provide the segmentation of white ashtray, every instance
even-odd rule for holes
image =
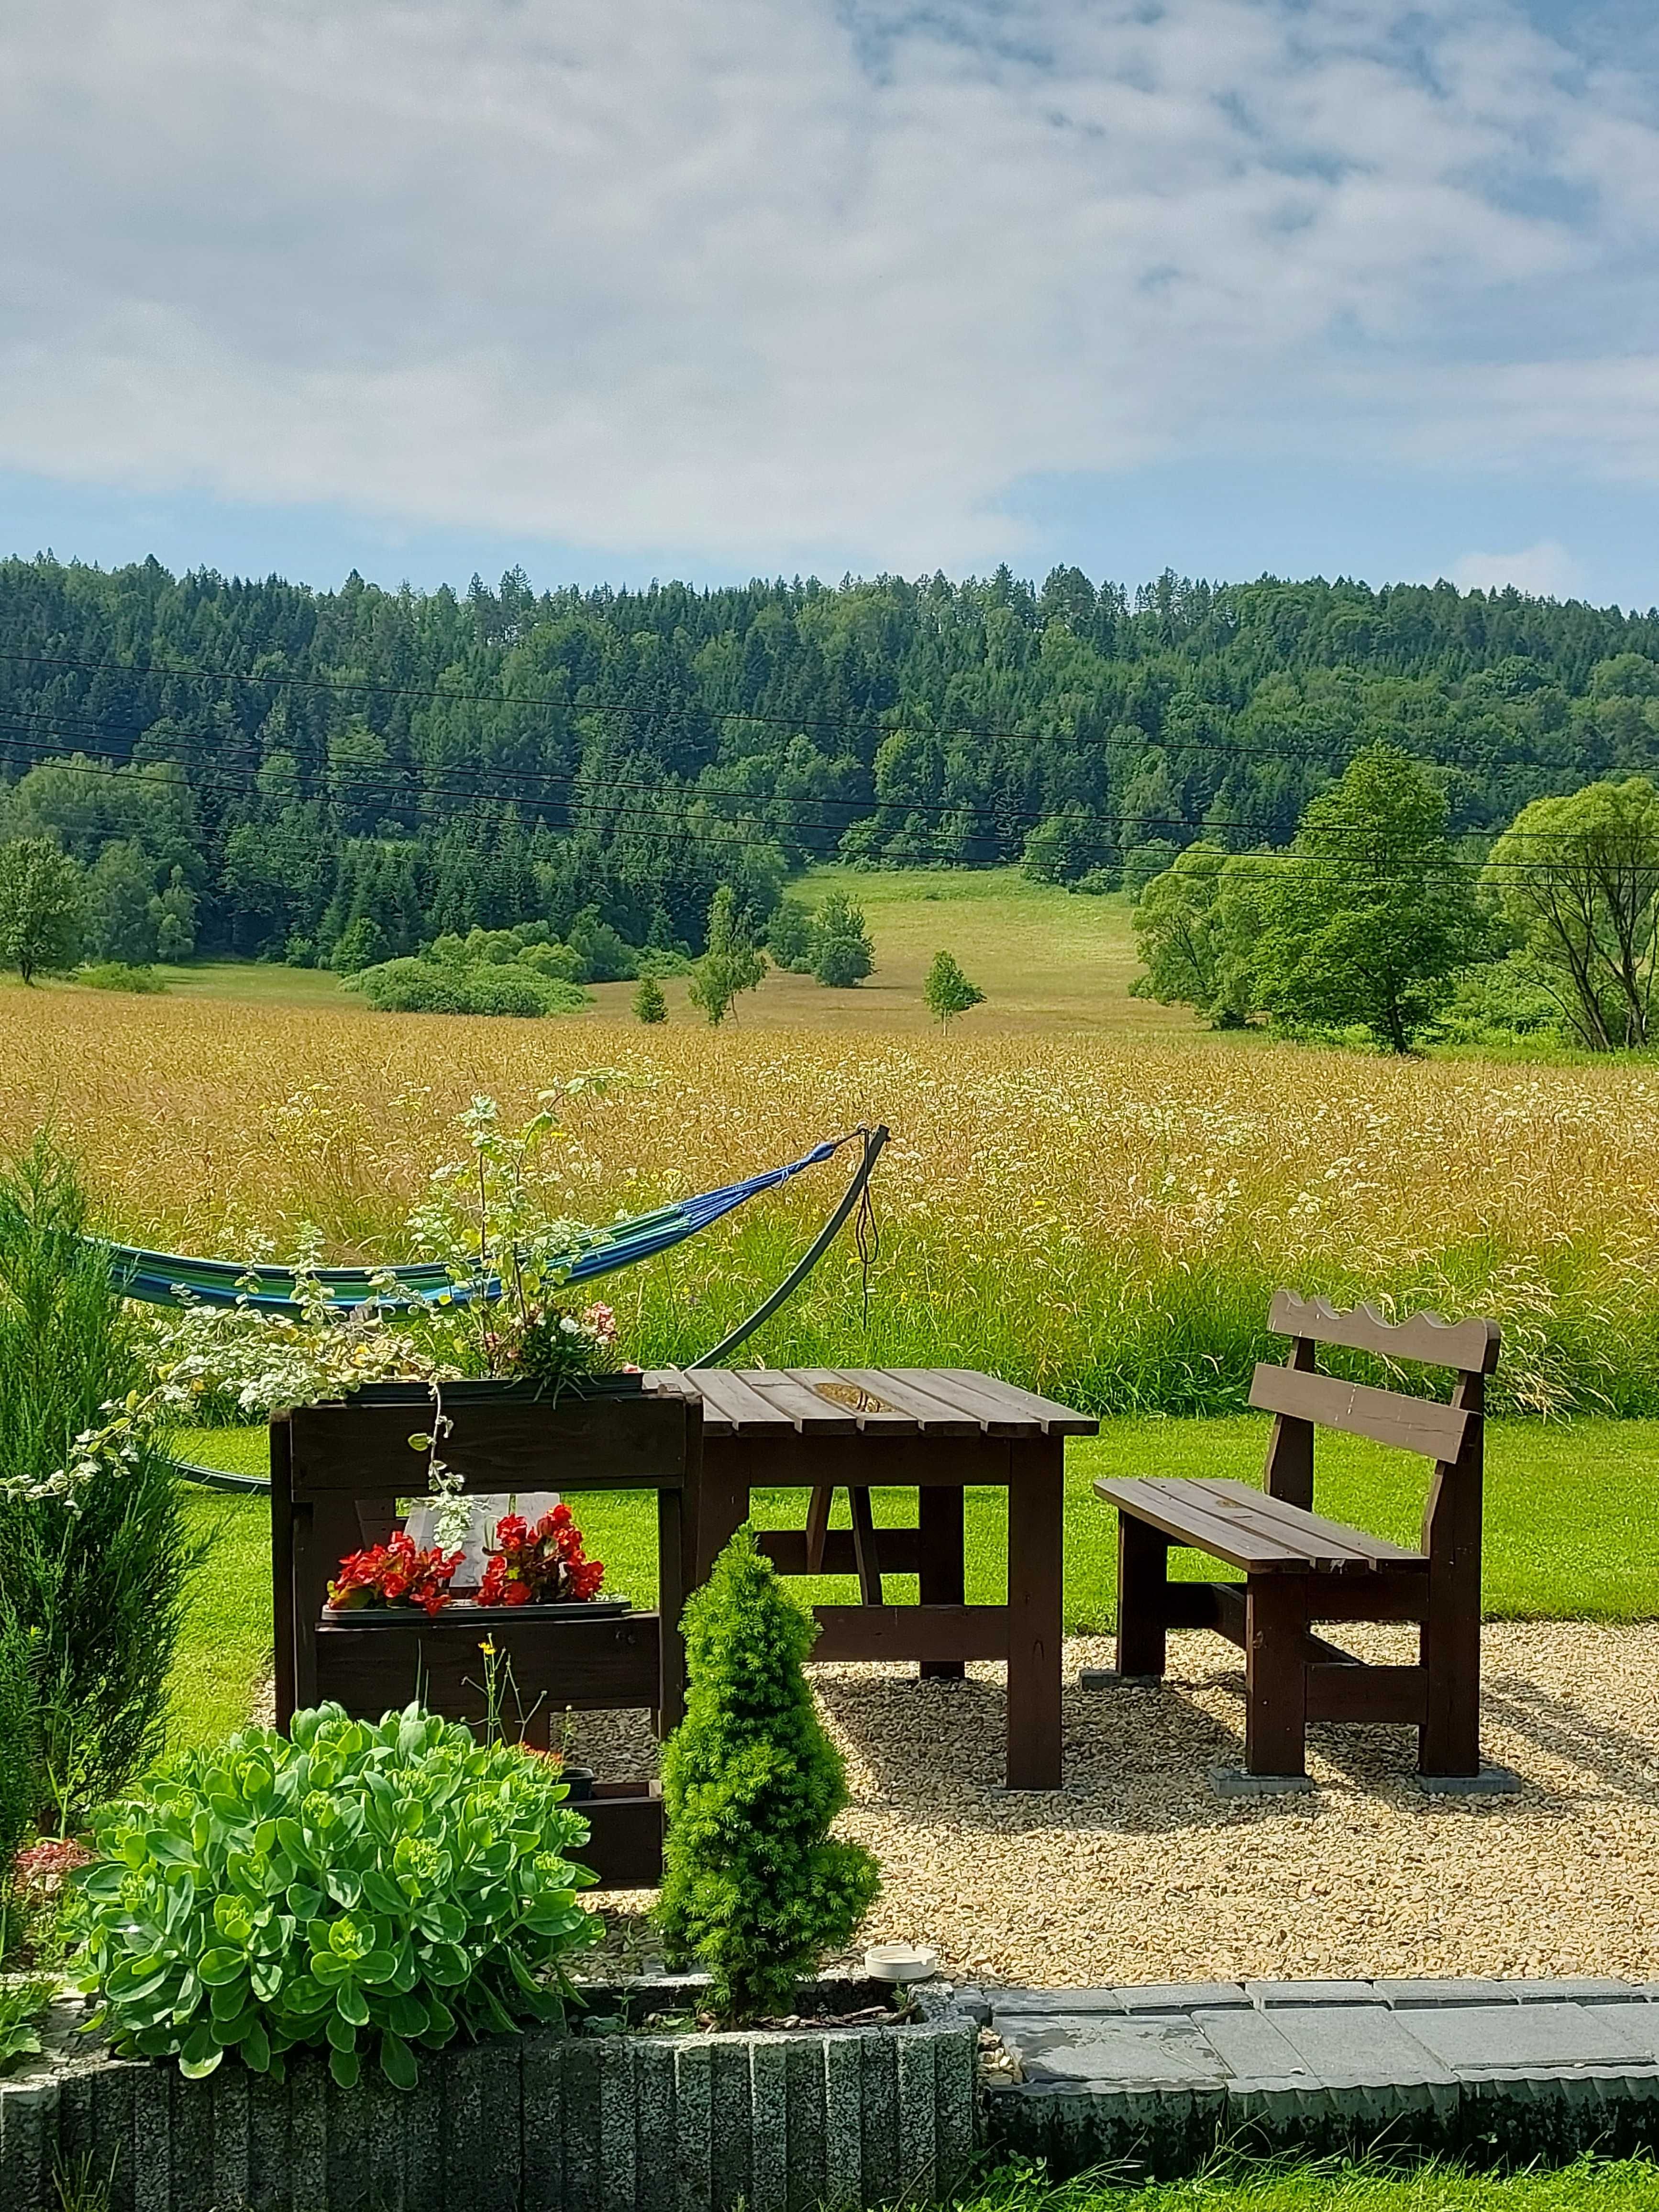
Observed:
[[[870,1978],[895,1984],[908,1984],[933,1978],[939,1970],[939,1955],[935,1948],[903,1943],[889,1943],[868,1947],[864,1954],[865,1972]]]

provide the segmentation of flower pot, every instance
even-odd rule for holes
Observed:
[[[320,1624],[328,1628],[431,1628],[447,1624],[475,1633],[520,1622],[568,1624],[620,1617],[633,1611],[632,1601],[620,1597],[511,1606],[482,1606],[456,1598],[432,1615],[419,1607],[402,1605],[338,1608],[325,1606]]]

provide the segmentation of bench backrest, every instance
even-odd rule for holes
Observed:
[[[1425,1519],[1424,1548],[1432,1554],[1479,1544],[1485,1379],[1496,1368],[1502,1340],[1498,1323],[1484,1318],[1450,1322],[1429,1311],[1393,1323],[1364,1305],[1345,1312],[1281,1288],[1273,1297],[1267,1324],[1271,1333],[1292,1340],[1285,1364],[1261,1364],[1255,1370],[1249,1403],[1276,1415],[1266,1468],[1267,1492],[1310,1510],[1314,1500],[1314,1429],[1328,1427],[1420,1454],[1435,1463],[1436,1474]],[[1322,1344],[1452,1370],[1457,1376],[1450,1404],[1352,1382],[1317,1371],[1315,1352]]]

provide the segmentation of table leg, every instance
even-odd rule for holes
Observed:
[[[921,1486],[918,1494],[920,1603],[923,1605],[960,1605],[965,1601],[964,1541],[964,1491],[958,1487]],[[921,1661],[918,1667],[921,1680],[962,1680],[966,1671],[962,1661]]]
[[[717,1556],[749,1516],[750,1495],[744,1447],[726,1440],[704,1439],[693,1516],[696,1525],[696,1585],[706,1582]]]
[[[1063,1438],[1044,1437],[1010,1443],[1008,1535],[1007,1786],[1012,1790],[1053,1790],[1062,1784],[1061,1660],[1063,1578]]]
[[[660,1645],[659,1701],[654,1721],[659,1737],[665,1738],[678,1727],[684,1714],[684,1660],[681,1622],[685,1595],[683,1584],[685,1552],[684,1492],[666,1487],[658,1492],[659,1528],[659,1607]]]

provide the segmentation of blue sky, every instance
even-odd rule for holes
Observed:
[[[537,582],[1012,566],[1039,575],[1057,560],[1132,582],[1159,571],[1451,579],[1645,606],[1659,599],[1659,11],[1620,0],[10,0],[0,41],[0,550],[337,580],[348,571],[426,585],[521,564]]]

